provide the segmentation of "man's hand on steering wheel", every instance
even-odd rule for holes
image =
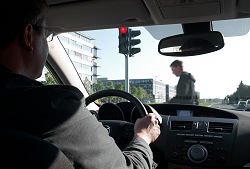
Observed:
[[[158,121],[153,113],[149,113],[148,115],[142,118],[137,119],[135,123],[134,129],[134,133],[135,133],[134,137],[141,138],[143,139],[149,144],[153,142],[157,139],[160,134],[160,127],[158,123]]]

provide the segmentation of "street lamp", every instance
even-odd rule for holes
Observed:
[[[240,93],[239,95],[239,86],[237,89],[238,99],[239,102]]]
[[[156,80],[157,76],[155,76],[155,103],[156,101],[156,92],[157,94],[156,89]]]
[[[164,102],[163,101],[163,97],[162,94],[163,96],[162,85],[163,81],[161,79],[160,82],[160,88],[159,92],[160,90],[159,94],[160,93],[159,97],[160,99],[160,103]]]

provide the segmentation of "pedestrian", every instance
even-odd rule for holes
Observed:
[[[196,81],[193,75],[192,74],[185,71],[184,72],[183,66],[183,62],[179,60],[174,60],[170,65],[172,71],[174,75],[177,75],[175,76],[180,78],[179,79],[176,90],[176,96],[169,101],[169,103],[173,103],[188,104],[192,104],[197,105],[199,104],[198,101],[197,95],[195,91],[195,86],[194,84]]]

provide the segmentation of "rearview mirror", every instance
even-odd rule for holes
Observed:
[[[209,32],[201,32],[193,34],[182,34],[169,37],[160,40],[158,47],[158,50],[160,54],[168,56],[191,56],[204,54],[216,51],[224,47],[224,42],[223,37],[221,33],[216,31],[213,31]]]

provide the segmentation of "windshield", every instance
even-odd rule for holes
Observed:
[[[169,66],[176,60],[182,61],[183,67],[183,72],[187,73],[194,84],[193,89],[197,98],[199,106],[214,106],[222,109],[221,105],[230,106],[229,108],[236,108],[239,101],[245,101],[250,98],[250,81],[249,77],[250,71],[248,68],[249,60],[247,55],[250,42],[250,33],[246,33],[245,35],[231,36],[227,33],[224,37],[225,46],[221,50],[214,52],[197,56],[183,57],[176,57],[164,56],[158,53],[158,44],[160,39],[152,35],[148,32],[157,31],[159,26],[153,26],[149,27],[129,27],[133,31],[140,31],[140,35],[133,38],[142,41],[132,48],[140,48],[140,52],[136,53],[132,56],[126,58],[124,54],[119,53],[119,32],[118,28],[101,30],[95,30],[78,32],[64,33],[58,36],[76,69],[85,86],[90,94],[105,89],[113,89],[126,90],[138,98],[145,103],[170,103],[173,98],[177,95],[178,90],[182,90],[184,86],[178,87],[178,82],[180,81],[181,75],[174,73],[175,66]],[[182,33],[180,28],[168,32],[169,36]],[[176,27],[176,25],[168,25],[171,27]],[[130,83],[125,83],[127,79]],[[119,98],[116,102],[120,102]]]

